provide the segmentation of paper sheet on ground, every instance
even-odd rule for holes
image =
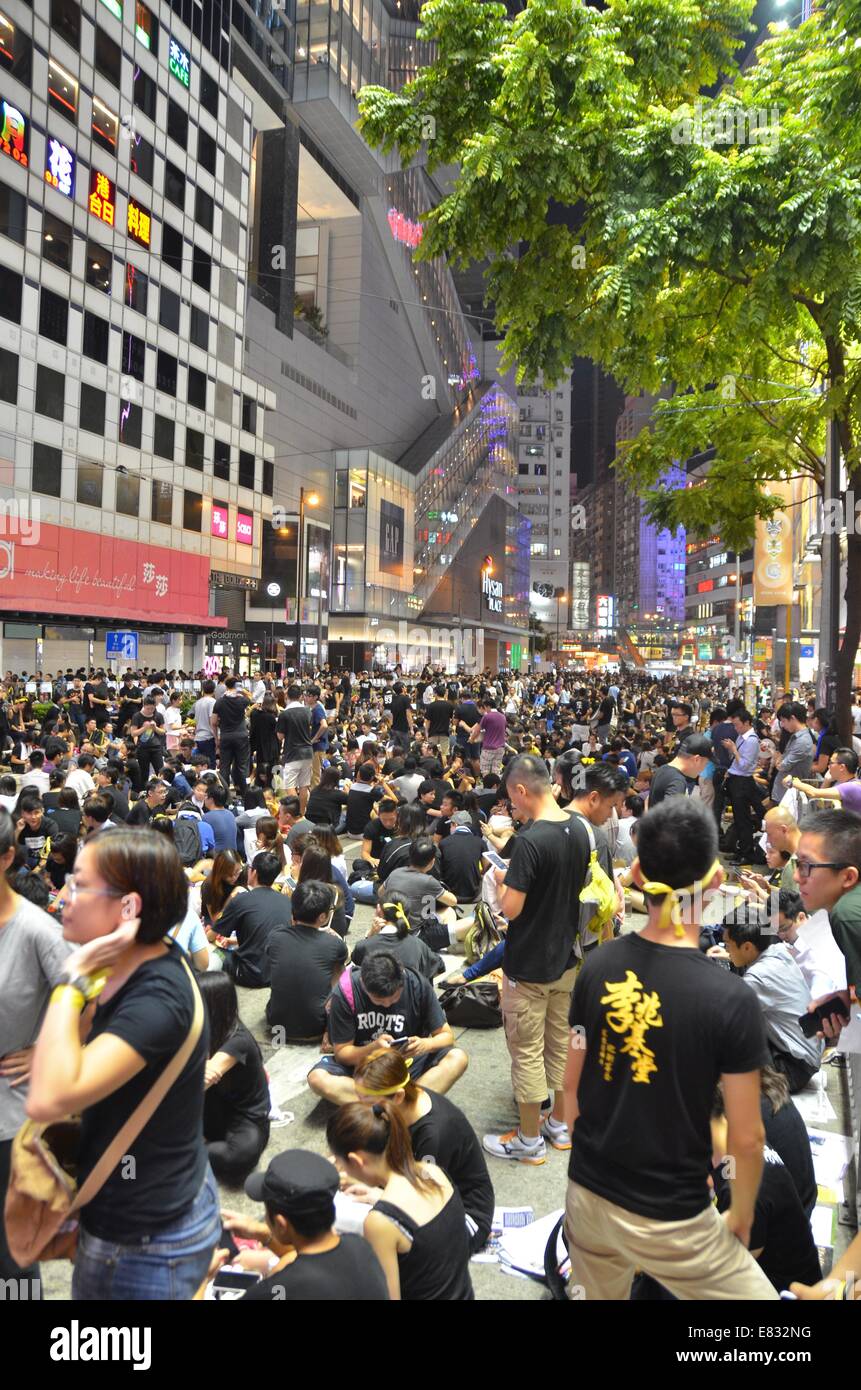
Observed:
[[[472,1257],[473,1262],[482,1263],[497,1263],[499,1258],[500,1245],[505,1232],[521,1229],[534,1221],[534,1212],[532,1207],[496,1207],[489,1239],[484,1249]]]
[[[545,1249],[552,1230],[563,1212],[559,1209],[520,1229],[504,1229],[500,1243],[499,1258],[500,1266],[508,1272],[529,1271],[536,1274],[543,1274]]]
[[[817,1183],[826,1186],[833,1186],[842,1179],[852,1155],[852,1141],[846,1136],[815,1129],[808,1130],[813,1158],[814,1169]]]
[[[814,1242],[818,1247],[833,1248],[833,1230],[834,1208],[817,1204],[811,1216],[811,1226]]]

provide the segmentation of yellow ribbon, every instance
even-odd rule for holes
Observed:
[[[385,1088],[377,1090],[372,1090],[359,1081],[356,1082],[356,1089],[364,1095],[376,1097],[384,1097],[405,1089],[409,1082],[409,1077],[404,1082]],[[403,1058],[405,1064],[408,1069],[412,1067],[414,1060],[413,1057]]]
[[[703,877],[690,885],[674,888],[664,883],[656,881],[647,881],[642,884],[643,894],[656,897],[663,896],[664,900],[661,905],[657,925],[661,930],[673,925],[677,938],[686,935],[678,900],[676,895],[683,892],[694,895],[703,888],[704,884],[712,879],[721,866],[717,858]]]

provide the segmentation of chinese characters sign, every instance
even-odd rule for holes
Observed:
[[[115,225],[116,189],[114,183],[105,175],[93,169],[90,176],[90,191],[88,205],[90,213],[111,227]]]
[[[75,182],[75,157],[68,147],[56,139],[49,137],[47,141],[45,178],[46,182],[68,198],[73,198]]]
[[[168,64],[170,73],[180,81],[186,88],[190,88],[190,57],[188,53],[175,39],[170,38]]]
[[[29,127],[23,114],[8,101],[2,100],[0,104],[0,149],[25,167],[29,165]]]
[[[218,538],[227,540],[228,536],[228,508],[213,502],[211,514],[211,534]]]
[[[130,197],[128,202],[127,227],[128,235],[139,243],[149,248],[151,244],[151,217],[149,212]]]

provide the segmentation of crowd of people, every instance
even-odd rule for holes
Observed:
[[[25,1259],[12,1208],[26,1186],[25,1137],[80,1114],[76,1180],[81,1195],[72,1291],[74,1299],[187,1299],[230,1288],[248,1298],[472,1299],[469,1259],[486,1245],[493,1224],[495,1164],[544,1165],[549,1147],[570,1154],[565,1226],[571,1298],[754,1298],[842,1296],[861,1251],[858,1240],[825,1279],[809,1225],[816,1189],[805,1126],[791,1100],[826,1063],[843,1028],[856,1025],[861,969],[861,705],[852,705],[852,741],[840,739],[835,716],[800,691],[738,690],[718,681],[576,671],[533,675],[323,671],[311,675],[76,672],[5,676],[0,698],[0,1197],[8,1195],[0,1278],[38,1278],[37,1248]],[[496,988],[517,1123],[508,1132],[479,1135],[451,1095],[469,1066],[469,1036],[446,1014],[447,1001],[479,981]],[[324,1154],[286,1147],[261,1168],[276,1113],[259,1042],[240,1018],[244,991],[263,991],[271,1046],[319,1045],[306,1084],[329,1107]],[[255,1221],[222,1206],[218,1187],[243,1188],[266,1214]]]

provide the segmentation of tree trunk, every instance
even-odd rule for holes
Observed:
[[[847,550],[847,565],[845,595],[846,601],[846,623],[844,635],[838,651],[836,665],[836,708],[838,731],[845,746],[852,748],[852,678],[855,660],[861,638],[861,534],[854,532],[854,516],[848,519]]]

